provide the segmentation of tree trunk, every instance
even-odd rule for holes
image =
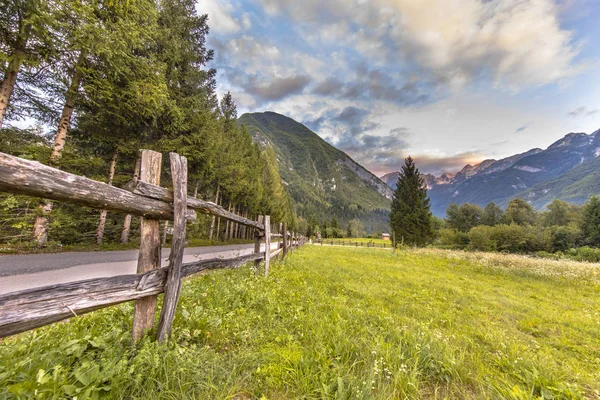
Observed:
[[[18,74],[25,55],[26,46],[31,29],[31,25],[26,25],[19,34],[16,41],[15,48],[4,77],[0,86],[0,129],[2,128],[3,120],[8,110],[9,103],[16,84]]]
[[[70,126],[71,119],[75,105],[76,99],[82,78],[79,68],[85,60],[85,54],[82,52],[75,68],[70,85],[65,96],[65,102],[59,123],[52,152],[49,160],[49,164],[56,167],[61,157],[66,140],[67,132]],[[52,212],[53,204],[48,201],[43,201],[40,205],[40,215],[37,216],[34,226],[34,237],[39,247],[47,243],[48,232],[48,214]]]
[[[129,240],[130,227],[132,216],[131,214],[127,214],[125,217],[122,231],[120,241],[123,244],[128,242]],[[135,165],[134,169],[133,180],[136,181],[139,179],[139,175],[141,160],[140,156],[138,156]]]
[[[97,228],[96,235],[96,243],[100,245],[103,241],[104,232],[107,214],[107,210],[101,210],[100,215],[100,220]],[[107,178],[107,184],[112,185],[115,173],[115,169],[118,155],[118,149],[115,148],[109,166]]]
[[[214,231],[216,217],[213,214],[211,221],[211,223],[209,231],[209,240],[212,240]],[[219,201],[219,197],[220,185],[218,185],[217,188],[215,199],[215,204],[217,204],[218,206]]]
[[[66,141],[67,132],[70,127],[72,117],[77,97],[82,78],[82,74],[80,70],[84,63],[86,58],[85,52],[82,52],[79,57],[78,61],[73,74],[71,83],[66,94],[65,102],[59,123],[54,145],[50,158],[50,164],[56,164],[60,158]]]

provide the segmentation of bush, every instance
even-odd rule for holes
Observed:
[[[513,223],[509,225],[499,225],[490,228],[491,235],[491,239],[496,245],[498,251],[514,253],[526,253],[544,250],[545,244],[543,232],[532,226],[524,226]]]
[[[596,248],[592,248],[588,246],[583,247],[570,249],[565,252],[565,257],[578,261],[596,262],[600,262],[600,249]]]
[[[493,235],[494,228],[489,226],[478,226],[471,229],[469,233],[469,237],[470,241],[469,248],[470,250],[479,251],[496,251],[497,243],[492,239]]]
[[[446,248],[455,249],[466,249],[470,242],[468,233],[459,232],[458,230],[444,228],[439,231],[439,236],[438,243],[442,246]]]
[[[580,229],[574,224],[570,224],[566,226],[553,226],[548,229],[549,233],[548,244],[548,250],[552,252],[563,251],[576,247],[582,241],[582,234]]]

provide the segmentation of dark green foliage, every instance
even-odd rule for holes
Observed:
[[[467,232],[472,228],[481,224],[482,223],[483,211],[479,206],[473,204],[465,203],[459,207],[454,202],[448,207],[447,212],[446,221],[449,228],[455,229],[462,232]]]
[[[519,198],[515,198],[509,202],[505,212],[505,218],[508,223],[513,223],[519,225],[534,225],[536,222],[537,216],[536,212],[532,206],[524,200]]]
[[[582,228],[586,243],[591,246],[596,247],[600,245],[600,199],[596,196],[592,196],[589,200],[587,204],[583,207]]]
[[[397,187],[394,193],[390,215],[390,225],[396,236],[396,240],[409,245],[423,246],[431,241],[434,235],[429,200],[427,196],[427,191],[422,178],[418,169],[414,163],[412,158],[408,157],[403,165],[398,178]]]
[[[481,224],[488,226],[494,226],[500,224],[504,218],[504,211],[498,206],[493,202],[489,202],[483,210],[483,213],[481,217]]]

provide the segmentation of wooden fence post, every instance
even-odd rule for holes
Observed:
[[[287,255],[288,249],[287,226],[287,224],[285,221],[283,224],[283,258],[284,260]]]
[[[175,314],[181,287],[181,267],[183,259],[186,233],[187,189],[187,159],[175,153],[170,153],[171,173],[173,184],[173,196],[174,218],[171,251],[169,258],[169,264],[163,305],[161,311],[157,335],[157,338],[160,344],[167,338],[170,332]]]
[[[255,241],[255,245],[254,252],[256,253],[260,253],[261,239],[261,234],[259,230],[255,229],[254,233]],[[260,260],[256,260],[254,263],[254,272],[257,273],[260,264]],[[258,215],[258,223],[262,224],[263,220],[263,216]]]
[[[160,268],[161,254],[160,231],[160,225],[159,220],[155,219],[142,218],[140,229],[140,244],[137,268],[137,274],[143,274],[152,270]],[[153,327],[155,315],[157,296],[153,295],[136,300],[134,306],[133,327],[132,336],[134,341],[138,341],[145,333]],[[141,181],[150,183],[156,185],[160,185],[160,174],[162,158],[161,153],[156,152],[149,150],[141,150],[140,178]]]
[[[269,214],[264,216],[265,236],[265,265],[264,276],[268,278],[270,262],[271,233],[270,218]]]

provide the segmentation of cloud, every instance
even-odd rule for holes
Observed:
[[[578,116],[590,117],[600,112],[598,109],[588,110],[586,106],[582,106],[575,109],[568,113],[568,116],[573,117],[580,117]]]
[[[243,17],[242,21],[232,16],[234,9],[233,5],[227,0],[197,0],[196,5],[196,9],[199,14],[208,14],[210,28],[216,32],[220,33],[229,34],[238,32],[241,28],[248,29],[250,21],[248,16]]]
[[[345,0],[332,0],[325,2],[314,0],[299,2],[295,0],[261,0],[266,11],[272,15],[283,14],[303,26],[307,36],[315,33],[318,27],[328,26],[327,32],[344,32],[348,25],[353,28],[345,40],[355,49],[375,62],[395,63],[402,66],[411,63],[429,72],[442,82],[452,85],[461,84],[482,76],[488,76],[500,85],[512,88],[557,82],[578,72],[579,68],[573,61],[579,50],[573,39],[572,33],[561,28],[558,17],[559,7],[551,0],[431,0],[426,4],[412,0],[376,0],[368,2],[355,0],[350,4]]]
[[[310,77],[303,75],[293,75],[295,76],[283,77],[277,77],[270,80],[261,81],[255,77],[245,77],[242,81],[238,82],[243,89],[249,94],[259,99],[264,102],[275,101],[281,100],[291,95],[300,93],[310,82]]]
[[[317,84],[317,86],[311,92],[318,95],[327,96],[336,96],[344,88],[344,84],[336,78],[329,78],[324,80]]]
[[[485,157],[477,152],[465,152],[455,155],[442,157],[438,157],[429,155],[413,155],[415,163],[421,172],[426,173],[430,173],[439,176],[443,173],[448,172],[456,172],[460,170],[468,164],[473,165],[482,161]]]
[[[392,169],[397,165],[401,165],[403,161],[405,151],[409,146],[407,142],[408,132],[406,128],[397,128],[390,131],[388,135],[382,136],[378,135],[366,134],[356,135],[349,132],[341,136],[334,144],[336,147],[347,153],[357,161],[375,173]]]
[[[370,120],[371,111],[353,106],[349,106],[342,109],[332,108],[325,108],[316,118],[303,120],[303,123],[312,130],[318,132],[324,129],[334,132],[334,137],[338,138],[342,136],[356,136],[362,133],[378,128],[381,124]]]
[[[523,126],[522,126],[516,129],[515,132],[515,133],[519,133],[527,129],[527,127],[529,126],[525,125]]]
[[[334,96],[338,98],[357,101],[369,101],[376,100],[388,102],[403,106],[416,105],[426,103],[432,99],[431,93],[435,91],[432,83],[418,78],[411,79],[407,81],[401,77],[395,77],[379,69],[369,69],[361,64],[354,67],[352,79],[347,82],[343,82],[336,78],[329,78],[319,83],[312,89],[311,93],[317,95],[327,97]]]

